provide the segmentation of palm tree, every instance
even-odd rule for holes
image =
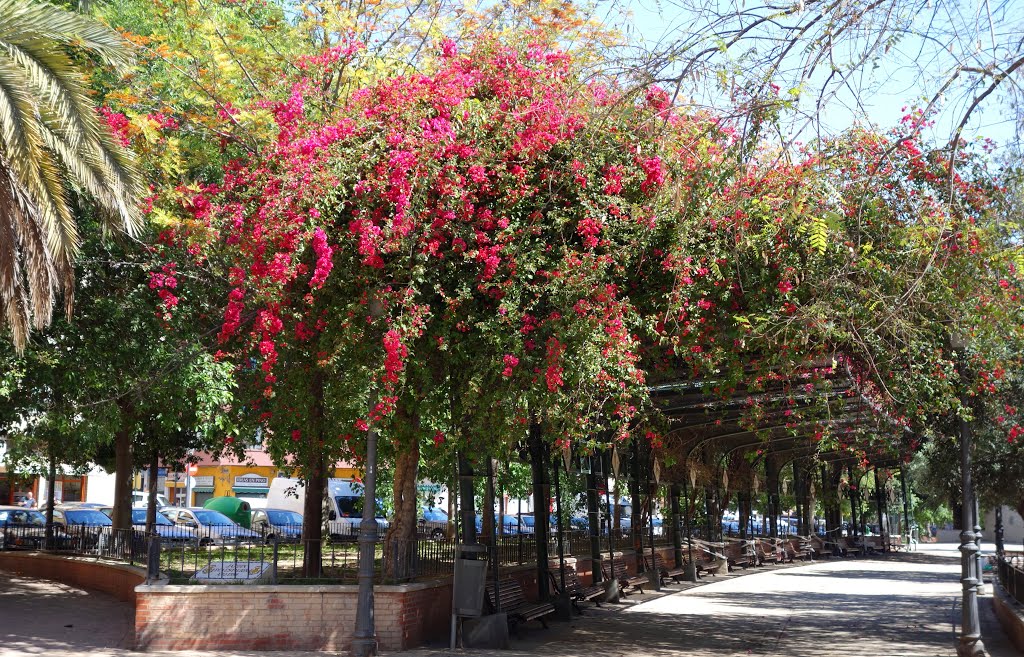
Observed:
[[[19,351],[25,347],[31,326],[40,329],[49,324],[55,300],[62,295],[68,315],[73,301],[74,279],[73,260],[80,242],[72,202],[75,193],[91,197],[100,211],[105,228],[137,233],[142,224],[137,202],[141,187],[133,161],[97,116],[80,69],[73,57],[88,52],[119,69],[130,65],[128,43],[114,31],[86,17],[56,7],[41,0],[0,0],[0,330],[6,324]]]

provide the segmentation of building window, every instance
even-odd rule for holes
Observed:
[[[82,478],[61,478],[58,483],[59,488],[55,486],[55,492],[60,492],[60,500],[64,502],[79,502],[83,501],[83,485]]]

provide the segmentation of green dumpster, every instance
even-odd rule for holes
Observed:
[[[233,497],[228,497],[213,497],[205,502],[204,508],[218,511],[245,528],[250,528],[251,522],[251,508],[249,502]]]

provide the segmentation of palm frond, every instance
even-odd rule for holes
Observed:
[[[88,50],[107,63],[123,69],[132,61],[129,44],[117,33],[86,17],[37,0],[0,0],[0,325],[7,324],[19,349],[24,346],[30,326],[41,327],[49,323],[56,296],[60,295],[70,316],[74,287],[73,264],[80,240],[69,193],[73,190],[93,198],[101,210],[107,227],[135,234],[141,230],[142,219],[136,202],[144,189],[131,155],[117,144],[90,102],[84,77],[71,56],[72,49]]]

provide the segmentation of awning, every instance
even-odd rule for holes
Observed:
[[[261,494],[265,495],[269,493],[269,487],[233,487],[232,489],[235,493],[248,494]]]
[[[212,493],[214,489],[211,487],[193,487],[191,492],[200,493]]]

